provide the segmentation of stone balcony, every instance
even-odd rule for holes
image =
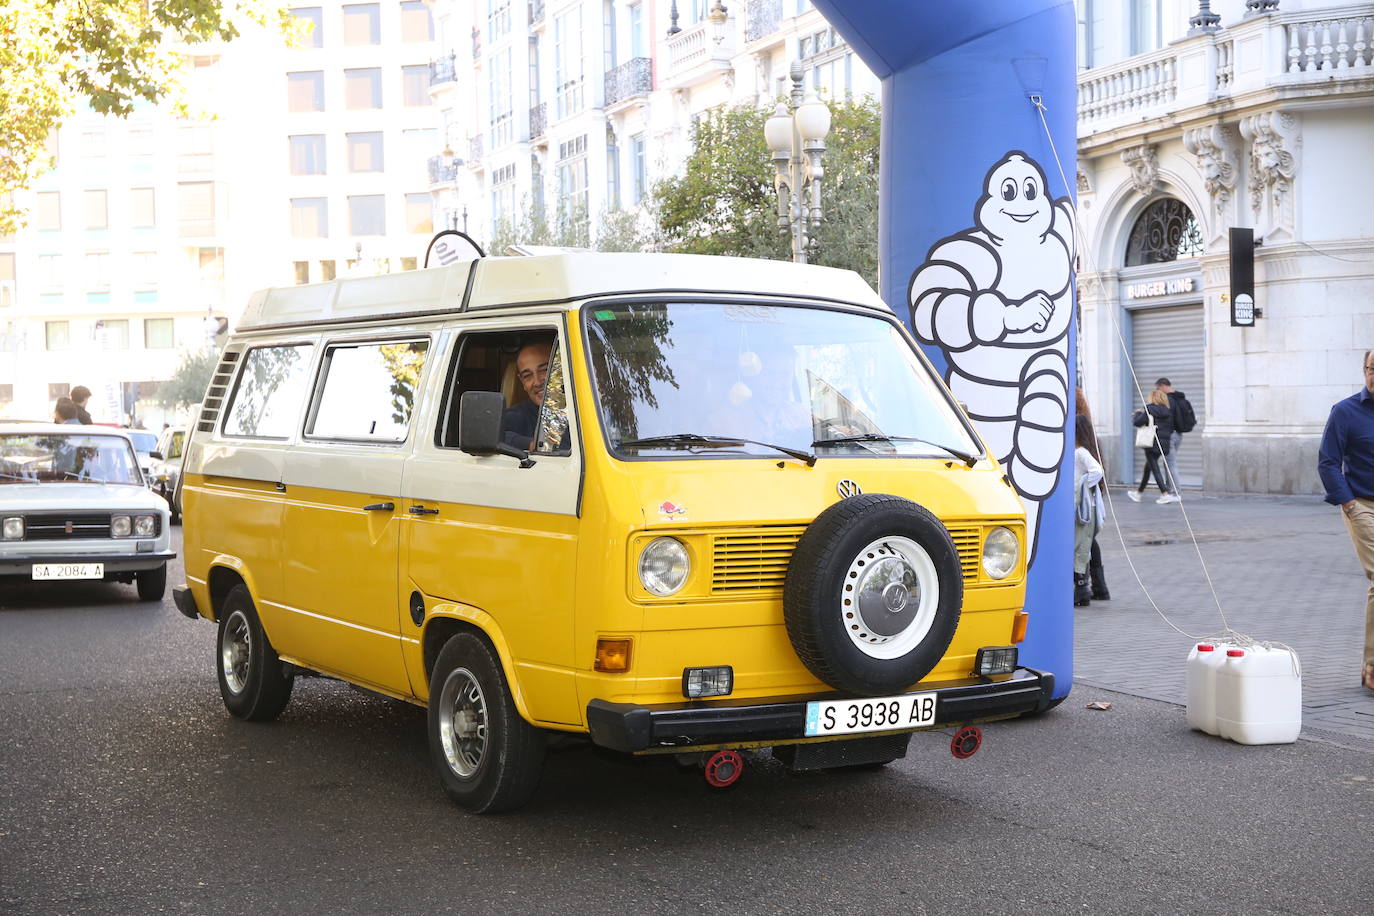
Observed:
[[[457,181],[458,167],[462,164],[462,160],[455,157],[449,157],[441,155],[436,155],[429,158],[427,163],[428,169],[429,185],[434,186],[451,185]]]
[[[721,41],[715,41],[712,22],[702,21],[667,38],[666,64],[659,76],[660,88],[685,88],[709,81],[719,75],[733,70],[732,59],[736,52],[736,38],[733,18],[725,24]]]
[[[1218,113],[1241,97],[1267,94],[1283,99],[1340,91],[1343,83],[1356,90],[1356,82],[1374,80],[1374,3],[1362,3],[1336,9],[1252,12],[1239,21],[1213,31],[1181,39],[1160,50],[1135,56],[1111,65],[1080,72],[1078,79],[1078,130],[1080,139],[1128,128],[1163,116],[1185,121],[1190,108],[1202,115]]]
[[[456,52],[451,51],[448,55],[437,58],[430,62],[431,78],[431,87],[446,83],[456,81]]]
[[[652,90],[652,60],[646,57],[637,57],[630,60],[605,73],[604,84],[604,106],[608,109],[614,109],[638,99],[645,99]]]
[[[546,142],[547,124],[547,102],[542,102],[530,108],[529,113],[529,137],[532,142]]]
[[[745,42],[748,44],[777,34],[784,17],[782,0],[749,0],[746,9],[746,23]]]

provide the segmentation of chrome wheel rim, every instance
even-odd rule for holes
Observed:
[[[245,614],[241,611],[235,610],[226,621],[220,649],[222,671],[227,687],[234,694],[240,694],[246,686],[252,650],[249,626]]]
[[[477,772],[484,757],[488,738],[487,709],[483,692],[475,676],[469,669],[459,667],[449,673],[440,691],[438,713],[441,746],[450,769],[461,778],[469,778]]]
[[[889,660],[904,656],[922,642],[932,628],[939,603],[940,587],[934,562],[923,547],[908,537],[891,537],[875,540],[857,553],[845,573],[839,610],[845,632],[860,651],[871,658]]]

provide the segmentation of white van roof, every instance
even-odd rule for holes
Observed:
[[[412,317],[505,306],[560,304],[571,306],[589,297],[652,293],[689,293],[759,295],[842,302],[890,312],[879,296],[853,271],[781,261],[681,254],[565,253],[530,257],[491,257],[447,266],[372,277],[342,279],[326,283],[266,289],[253,294],[237,326],[240,331],[288,326]]]

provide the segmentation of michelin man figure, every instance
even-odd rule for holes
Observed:
[[[940,347],[948,363],[946,380],[957,399],[962,402],[1026,506],[1030,560],[1034,560],[1040,504],[1055,490],[1065,449],[1066,422],[1071,402],[1068,391],[1067,338],[1073,311],[1073,268],[1075,255],[1072,206],[1068,197],[1050,200],[1043,169],[1025,153],[1012,150],[990,169],[974,212],[975,226],[938,241],[912,277],[909,292],[913,331],[920,341]]]

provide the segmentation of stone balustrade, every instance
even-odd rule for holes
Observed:
[[[1177,92],[1178,55],[1171,47],[1162,50],[1132,57],[1111,66],[1085,71],[1079,77],[1078,115],[1080,124],[1136,120],[1151,113],[1173,107]]]
[[[735,51],[735,32],[732,19],[727,25],[721,41],[717,42],[714,37],[712,24],[706,21],[700,22],[669,37],[667,41],[667,79],[660,78],[662,82],[679,85],[694,83],[697,76],[706,78],[721,70],[729,70]]]
[[[1369,75],[1374,51],[1374,11],[1356,11],[1351,15],[1335,18],[1284,23],[1288,74],[1319,74],[1330,77],[1334,71],[1347,70],[1355,71],[1349,75]]]

